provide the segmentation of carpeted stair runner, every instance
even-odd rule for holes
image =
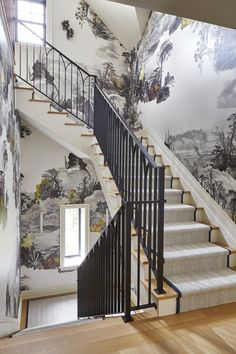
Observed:
[[[170,181],[172,177],[165,175],[166,184],[165,195],[167,202],[165,205],[164,247],[164,275],[169,284],[178,290],[179,296],[177,300],[177,312],[183,312],[228,303],[236,301],[236,272],[228,267],[229,250],[209,242],[210,230],[212,229],[208,225],[195,221],[195,207],[191,205],[183,204],[181,199],[182,189],[171,189]]]

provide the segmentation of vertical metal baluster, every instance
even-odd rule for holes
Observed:
[[[78,77],[78,69],[77,67],[77,71],[76,86],[77,90],[76,99],[76,115],[78,118],[79,103],[79,92]],[[94,100],[94,110],[95,108],[95,104],[96,106],[95,98]]]
[[[46,72],[49,72],[48,67],[48,54],[46,49],[45,47],[46,59]],[[48,78],[46,75],[46,95],[48,98]]]
[[[140,265],[141,267],[140,258],[140,254],[141,236],[141,231],[142,233],[141,226],[141,221],[142,215],[141,217],[142,209],[142,204],[140,203],[136,203],[137,222],[137,305],[139,308],[140,304]]]
[[[118,217],[116,221],[114,233],[114,282],[113,280],[114,288],[114,313],[117,313],[117,225],[119,217]]]
[[[124,265],[125,259],[125,216],[124,207],[123,205],[121,210],[122,214],[122,239],[121,237],[122,243],[122,258],[121,267],[122,275],[121,298],[122,296],[121,302],[122,308],[122,312],[124,312],[125,302],[125,269]]]
[[[61,85],[61,79],[60,75],[61,75],[60,63],[61,57],[59,53],[58,69],[58,76],[59,74],[58,83],[58,101],[59,105],[61,101],[60,102],[61,95],[60,91]]]
[[[71,105],[70,112],[73,113],[73,64],[71,64]]]
[[[130,162],[132,163],[131,151],[132,147],[132,141],[130,135],[128,138],[128,155],[127,174],[128,182],[128,186],[127,190],[128,188],[127,200],[130,201],[131,201],[131,167]]]
[[[120,272],[120,255],[121,257],[120,251],[121,243],[120,245],[121,239],[120,241],[121,233],[121,215],[119,211],[119,217],[117,223],[117,312],[120,313],[121,311],[120,294],[120,287],[121,283]]]
[[[32,69],[35,63],[35,43],[33,46],[33,62]],[[35,76],[33,71],[33,87],[35,87]]]
[[[163,256],[164,240],[164,199],[165,177],[165,167],[163,166],[159,168],[159,179],[158,198],[159,202],[158,203],[158,245],[157,266],[157,287],[156,292],[160,294],[164,293],[163,286],[163,266],[164,260]]]
[[[131,321],[132,320],[131,313],[131,225],[133,208],[133,204],[128,202],[125,206],[125,264],[124,262],[125,268],[125,301],[124,316],[123,318],[125,322]]]
[[[113,313],[114,311],[114,254],[113,250],[114,248],[114,229],[115,229],[114,225],[113,225],[110,236],[111,241],[111,245],[110,249],[111,253],[111,304],[110,313]],[[115,221],[114,222],[115,224]]]
[[[157,201],[157,178],[158,180],[157,172],[157,168],[155,168],[154,171],[154,192],[153,215],[153,229],[152,233],[153,243],[153,268],[156,276],[156,269],[157,249],[157,244],[156,240],[157,234],[157,210],[158,206]]]
[[[87,112],[88,110],[89,123],[91,127],[93,125],[92,121],[91,117],[92,119],[91,112],[91,104],[90,100],[91,100],[90,96],[91,84],[90,79],[90,75],[89,77],[88,96],[88,100],[87,107],[88,105]]]
[[[40,60],[39,58],[40,64],[40,70],[41,68],[40,73],[40,77],[39,84],[40,92],[41,90],[41,84],[42,70],[42,65],[41,50],[41,44],[40,46],[40,53],[39,51]]]
[[[151,242],[152,222],[152,177],[152,168],[153,167],[149,166],[149,179],[148,183],[149,193],[149,203],[147,203],[148,217],[148,234],[147,232],[148,242],[148,302],[150,305],[151,301],[151,269],[152,261]]]
[[[144,203],[143,206],[143,217],[144,229],[144,233],[143,235],[144,245],[142,246],[146,247],[147,245],[146,234],[147,236],[147,203]],[[147,183],[147,177],[148,169],[147,171],[146,161],[145,157],[143,158],[144,174],[143,192],[143,198],[145,202],[147,199],[147,188],[148,184]]]
[[[28,76],[29,72],[28,67],[28,63],[29,49],[28,51],[29,47],[28,49],[28,44],[27,42],[26,53],[26,79],[27,83],[29,80]]]
[[[20,65],[19,72],[21,78],[22,76],[22,45],[20,41],[19,57],[19,67]]]
[[[53,51],[53,86],[52,84],[53,89],[52,96],[54,101],[54,93],[55,79],[55,71],[54,64],[55,66],[55,62],[54,58],[55,60],[54,55],[54,48]]]

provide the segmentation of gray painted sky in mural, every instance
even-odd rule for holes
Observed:
[[[218,108],[232,108],[236,107],[236,77],[234,80],[225,84],[225,87],[222,92],[218,98],[217,104]]]

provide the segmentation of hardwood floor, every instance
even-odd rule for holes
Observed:
[[[137,354],[142,353],[164,353],[185,354],[196,353],[215,354],[236,353],[236,303],[175,315],[157,319],[154,310],[147,312],[134,315],[134,321],[127,324],[124,324],[121,318],[110,318],[103,321],[92,322],[76,326],[63,328],[59,328],[6,339],[0,340],[0,354],[78,354],[85,353],[94,354],[117,353],[126,354],[133,353]]]

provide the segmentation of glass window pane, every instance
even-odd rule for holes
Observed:
[[[17,30],[18,36],[17,40],[21,42],[34,44],[38,44],[42,45],[43,43],[38,37],[30,32],[26,27],[19,23],[18,22]],[[42,25],[32,24],[27,24],[25,25],[43,39],[44,36],[44,28]]]
[[[39,4],[26,1],[18,1],[18,19],[28,21],[40,23],[44,23],[44,6],[43,4]]]
[[[75,256],[79,254],[79,246],[80,230],[80,226],[79,209],[77,208],[66,208],[65,211],[65,257],[71,256]]]

